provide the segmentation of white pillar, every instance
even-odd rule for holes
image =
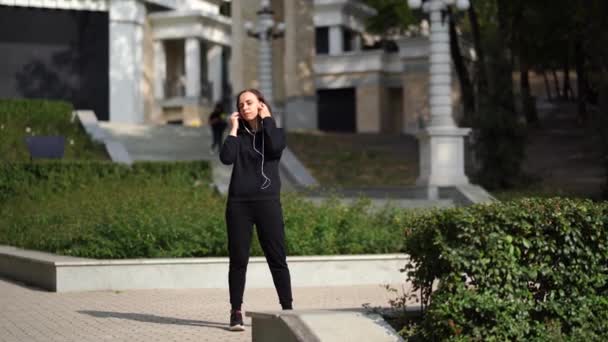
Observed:
[[[212,93],[212,103],[216,103],[222,99],[223,95],[222,89],[223,82],[222,75],[223,65],[222,50],[222,46],[218,45],[211,45],[207,51],[207,80],[211,83]]]
[[[272,45],[271,38],[264,32],[260,33],[260,38],[258,42],[258,79],[260,86],[260,90],[264,95],[269,104],[274,107],[273,81],[272,64],[273,66]]]
[[[143,25],[146,13],[145,5],[140,0],[110,0],[109,16],[110,26],[109,33],[110,105],[109,117],[111,122],[134,123],[142,123],[144,119],[144,100],[142,92],[143,76]]]
[[[185,61],[186,83],[186,97],[198,98],[201,94],[201,61],[200,42],[198,38],[187,38],[185,44]]]
[[[338,55],[343,53],[343,30],[341,26],[331,26],[329,29],[329,55]]]
[[[442,15],[441,11],[445,5],[442,0],[432,0],[430,4],[430,18],[431,22],[430,33],[430,106],[431,118],[429,127],[454,127],[456,126],[452,116],[452,109],[451,92],[452,88],[451,75],[451,62],[449,29],[447,19],[442,21]]]
[[[470,129],[457,127],[452,116],[452,106],[451,59],[449,41],[448,22],[442,20],[442,11],[445,5],[443,0],[431,0],[428,4],[430,13],[430,68],[429,91],[430,112],[431,118],[428,127],[418,134],[420,153],[420,173],[417,184],[428,186],[430,197],[437,197],[437,187],[469,184],[469,180],[464,171],[464,137],[469,133]]]
[[[160,100],[165,99],[165,95],[166,67],[166,55],[164,43],[161,39],[154,42],[154,65],[155,79],[154,77],[155,84],[154,89],[155,99]]]

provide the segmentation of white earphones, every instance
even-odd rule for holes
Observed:
[[[253,147],[254,151],[261,155],[262,159],[261,169],[261,173],[264,179],[265,179],[263,183],[262,184],[261,189],[265,189],[269,187],[271,183],[270,179],[265,175],[264,170],[264,135],[262,132],[262,152],[256,149],[255,144],[255,134],[250,131],[244,123],[243,125],[248,133],[253,136]],[[261,121],[261,123],[263,129],[263,124]]]

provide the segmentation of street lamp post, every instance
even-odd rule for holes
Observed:
[[[261,7],[257,14],[257,21],[256,25],[248,21],[244,24],[248,35],[255,38],[259,41],[258,52],[258,71],[259,87],[271,107],[274,108],[273,83],[273,76],[272,67],[273,63],[272,48],[272,40],[281,37],[284,33],[284,22],[275,22],[273,16],[274,12],[271,7],[269,0],[262,0],[260,5]],[[279,119],[277,116],[275,119]]]
[[[469,181],[464,171],[464,137],[469,134],[470,129],[457,127],[452,115],[452,84],[449,28],[444,12],[448,6],[456,5],[457,9],[467,9],[469,5],[469,0],[408,0],[410,8],[422,8],[430,17],[430,47],[429,58],[430,70],[429,89],[430,121],[427,127],[418,135],[420,150],[420,173],[417,183],[428,187],[428,194],[430,198],[438,198],[438,187],[443,186],[468,185]]]

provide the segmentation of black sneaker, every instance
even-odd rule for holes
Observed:
[[[233,310],[231,311],[230,320],[230,325],[229,330],[232,331],[243,331],[245,330],[242,316],[242,312],[239,310]]]

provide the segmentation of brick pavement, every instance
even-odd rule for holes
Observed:
[[[44,291],[0,278],[0,342],[79,341],[251,341],[250,319],[246,318],[247,331],[241,333],[226,331],[229,307],[227,289],[138,290],[55,293]],[[395,297],[381,286],[294,288],[294,308],[360,308],[365,303],[375,306],[388,306],[388,300]],[[246,289],[244,310],[277,310],[279,306],[275,290],[270,289]]]

